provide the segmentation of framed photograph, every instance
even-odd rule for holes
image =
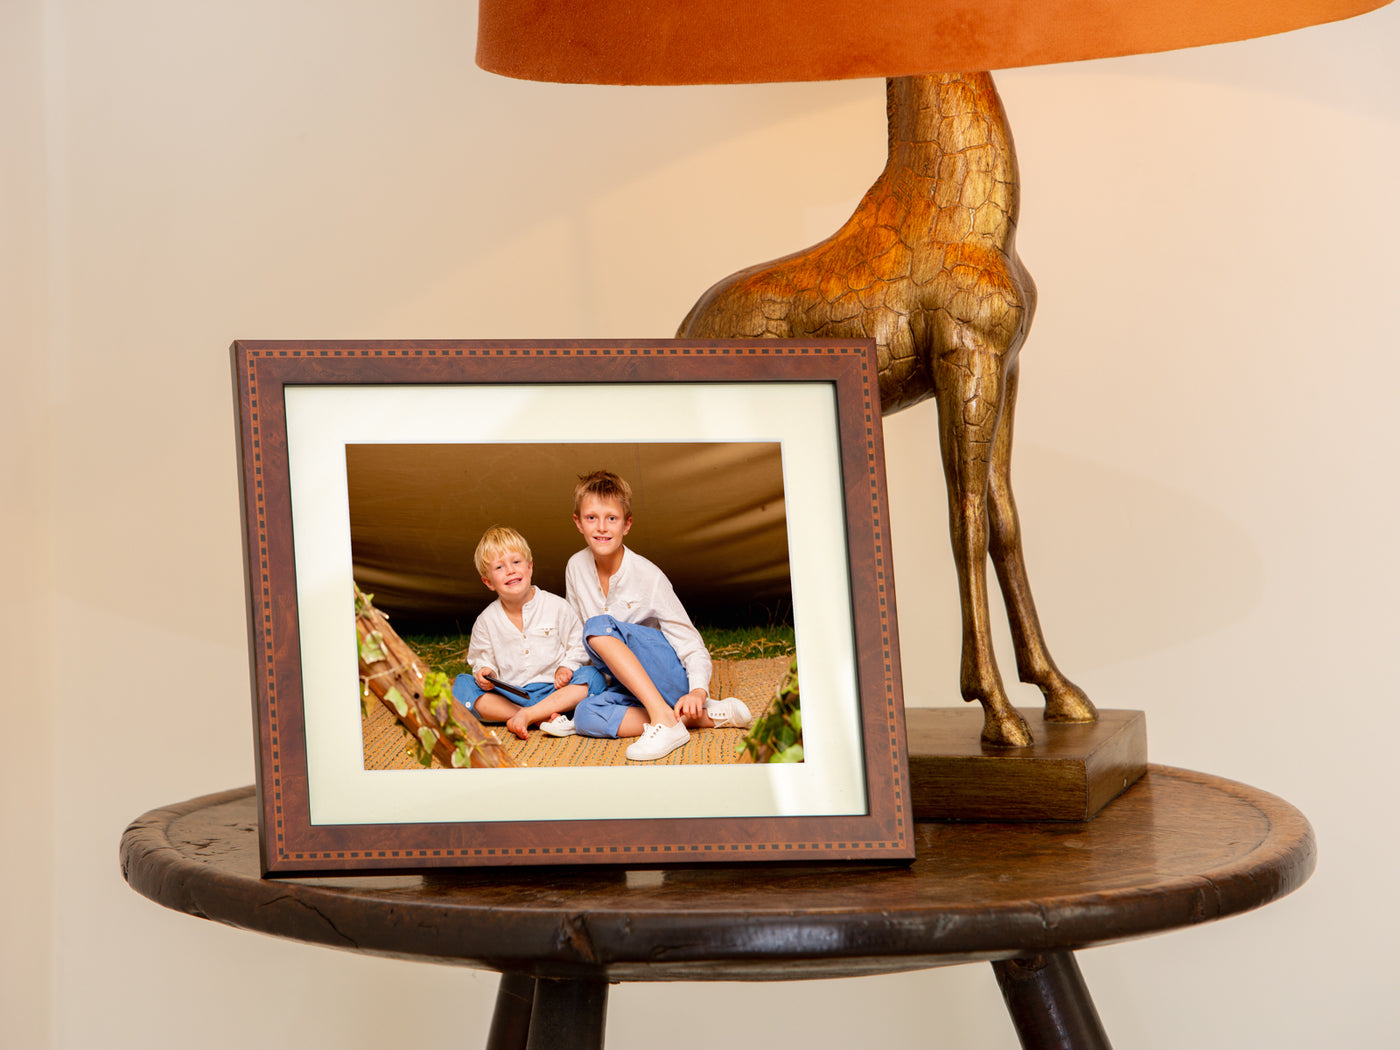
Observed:
[[[875,357],[870,342],[236,342],[232,349],[240,455],[263,873],[276,876],[486,866],[911,859],[914,852]],[[709,693],[684,742],[659,757],[636,747],[644,712],[603,659],[597,607],[601,601],[617,636],[661,646],[659,653]],[[509,579],[490,574],[502,526],[520,555]],[[580,667],[552,668],[587,620],[590,640]],[[617,511],[616,537],[587,525],[594,504]],[[494,636],[497,683],[472,689]],[[592,498],[599,476],[627,487],[630,500]]]

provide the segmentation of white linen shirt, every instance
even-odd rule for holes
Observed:
[[[466,660],[473,670],[483,665],[494,669],[497,677],[507,684],[522,686],[535,682],[552,682],[557,669],[563,665],[573,671],[589,661],[582,643],[582,623],[573,609],[563,598],[536,587],[532,596],[522,607],[523,632],[511,622],[499,599],[487,606],[473,623]]]
[[[712,663],[703,641],[663,572],[652,562],[624,546],[622,562],[617,572],[610,577],[608,595],[603,594],[592,552],[586,548],[572,556],[566,566],[566,593],[569,603],[583,622],[596,615],[611,615],[619,621],[658,628],[675,651],[685,669],[690,689],[708,690],[712,673]]]

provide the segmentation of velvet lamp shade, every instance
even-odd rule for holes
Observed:
[[[486,70],[519,79],[600,84],[682,84],[799,81],[988,70],[1162,51],[1251,38],[1347,18],[1384,6],[1389,0],[480,0],[477,63]]]

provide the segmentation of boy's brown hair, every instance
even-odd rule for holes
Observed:
[[[517,552],[523,555],[527,561],[533,561],[530,547],[524,537],[515,529],[505,526],[493,525],[484,533],[475,550],[474,563],[479,575],[484,578],[487,574],[487,567],[504,553]]]
[[[632,515],[631,501],[632,493],[630,485],[621,477],[613,472],[600,470],[580,476],[574,490],[574,515],[579,514],[583,498],[591,496],[597,499],[617,502],[622,506],[624,519],[630,519]]]

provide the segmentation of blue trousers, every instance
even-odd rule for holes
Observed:
[[[454,679],[452,690],[454,697],[475,715],[475,705],[478,698],[489,690],[483,690],[476,682],[472,674],[464,673]],[[554,693],[556,689],[552,681],[534,682],[520,686],[530,697],[522,698],[510,693],[501,692],[497,694],[522,707],[530,707]],[[606,680],[597,668],[585,665],[574,670],[570,685],[579,684],[587,686],[590,694],[603,691],[607,686]]]
[[[621,722],[629,708],[644,706],[614,679],[605,662],[593,649],[589,639],[602,634],[620,638],[637,658],[668,705],[672,706],[689,691],[688,675],[675,651],[659,630],[642,625],[622,622],[609,615],[591,617],[584,625],[584,644],[594,667],[607,671],[612,679],[607,689],[590,695],[577,706],[572,717],[576,731],[583,736],[616,738]]]

